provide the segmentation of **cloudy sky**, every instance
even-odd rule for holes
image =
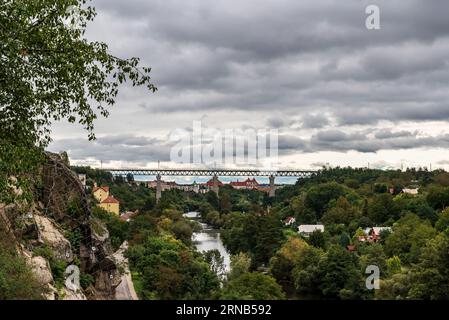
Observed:
[[[50,148],[54,151],[66,150],[74,163],[96,165],[102,160],[104,166],[154,166],[158,160],[169,168],[171,142],[168,137],[175,129],[190,129],[194,121],[201,121],[204,127],[219,129],[278,129],[280,165],[286,168],[315,168],[324,164],[379,167],[426,166],[449,168],[449,1],[445,0],[344,0],[128,0],[93,0],[99,16],[89,27],[88,39],[109,42],[111,53],[123,57],[139,56],[144,64],[153,67],[152,77],[159,90],[155,95],[138,88],[123,87],[109,118],[98,120],[96,125],[97,141],[88,143],[86,133],[79,127],[61,123],[54,125],[54,141]],[[367,30],[365,26],[365,8],[370,4],[377,4],[381,11],[381,30]]]

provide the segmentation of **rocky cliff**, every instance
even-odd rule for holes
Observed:
[[[83,186],[74,172],[70,170],[66,161],[61,156],[48,153],[45,164],[41,167],[38,174],[32,177],[35,186],[33,201],[10,204],[5,206],[0,204],[0,219],[17,244],[17,251],[27,259],[39,281],[48,288],[47,299],[114,299],[115,289],[120,283],[120,275],[111,247],[107,230],[100,222],[92,218],[89,203]],[[66,270],[73,271],[80,270],[81,283],[84,287],[79,289],[67,280],[67,275],[60,276]]]

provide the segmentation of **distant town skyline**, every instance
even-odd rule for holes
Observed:
[[[96,123],[97,142],[87,142],[87,135],[80,126],[58,123],[53,126],[53,142],[48,149],[52,151],[67,151],[72,163],[99,167],[102,160],[105,166],[157,166],[158,161],[167,168],[175,165],[169,161],[171,143],[167,137],[176,129],[191,129],[193,121],[201,120],[206,127],[218,129],[279,129],[279,158],[282,168],[316,169],[324,165],[380,168],[428,167],[449,169],[449,92],[446,87],[449,80],[449,1],[435,0],[431,5],[421,0],[400,1],[376,0],[381,12],[381,30],[365,29],[365,8],[372,2],[361,0],[338,1],[334,0],[305,1],[283,0],[241,1],[171,0],[93,0],[98,16],[88,29],[88,39],[109,42],[111,53],[121,57],[141,56],[143,64],[151,66],[153,79],[160,91],[152,95],[142,89],[124,87],[108,119],[99,119]]]

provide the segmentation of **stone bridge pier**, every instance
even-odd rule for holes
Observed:
[[[275,183],[275,179],[274,175],[271,175],[269,178],[269,197],[273,198],[274,196],[275,198],[275,189],[276,191]]]
[[[161,176],[160,174],[157,174],[156,179],[156,202],[159,202],[161,198],[162,193]]]
[[[217,196],[219,195],[219,191],[218,176],[215,174],[212,179],[213,184],[212,186],[212,190]]]

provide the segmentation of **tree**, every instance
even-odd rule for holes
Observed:
[[[32,172],[43,158],[43,150],[50,141],[50,127],[53,121],[66,120],[70,123],[78,122],[87,130],[89,139],[94,139],[94,121],[99,115],[107,117],[109,113],[108,107],[114,105],[120,84],[128,80],[135,86],[145,85],[151,92],[156,90],[149,77],[150,67],[139,68],[139,58],[123,60],[109,53],[107,44],[99,42],[89,42],[85,37],[86,26],[95,18],[95,11],[92,7],[86,6],[87,0],[43,0],[38,1],[5,1],[0,6],[0,198],[1,202],[13,201],[13,186],[19,186],[27,190],[27,173]]]
[[[292,273],[297,294],[301,297],[310,298],[321,298],[321,291],[319,290],[320,278],[319,269],[318,267],[320,262],[323,257],[324,253],[321,249],[316,248],[312,246],[308,246],[301,252],[300,256],[296,259],[293,271]]]
[[[206,195],[206,198],[209,203],[215,210],[219,210],[219,201],[218,197],[216,193],[212,191],[208,191]]]
[[[396,220],[400,213],[400,208],[396,202],[395,202],[390,194],[385,193],[383,194],[377,194],[369,201],[368,206],[368,217],[374,222],[378,224],[382,224],[391,219]]]
[[[229,281],[230,280],[238,277],[245,273],[249,272],[251,264],[251,258],[248,254],[244,253],[239,253],[239,254],[231,256],[231,262],[230,264],[231,270],[228,276]]]
[[[204,259],[210,266],[211,270],[220,277],[224,276],[226,271],[225,269],[224,258],[217,249],[213,249],[215,250],[209,250],[203,253]]]
[[[335,245],[330,247],[327,253],[320,262],[318,271],[320,282],[319,286],[324,296],[329,298],[360,299],[362,296],[363,284],[358,261],[356,256],[340,246]]]
[[[231,210],[231,205],[230,196],[228,192],[225,191],[221,193],[220,200],[220,205],[221,213],[229,213]]]
[[[384,252],[383,247],[379,244],[374,243],[374,244],[369,245],[364,248],[363,253],[360,257],[360,263],[361,269],[360,269],[362,273],[365,273],[366,268],[370,265],[374,265],[379,268],[381,277],[383,278],[389,275],[387,265],[386,256]]]
[[[393,227],[393,232],[388,237],[385,242],[385,251],[387,255],[391,257],[396,255],[405,263],[413,263],[418,261],[420,254],[426,243],[436,235],[436,231],[435,230],[428,221],[422,221],[416,214],[409,213],[397,221],[397,222]]]
[[[229,300],[278,300],[286,298],[281,287],[276,283],[275,279],[267,275],[255,272],[251,273],[246,273],[229,281],[224,287],[220,295],[220,299]]]
[[[309,244],[315,247],[325,249],[326,245],[326,238],[324,232],[322,232],[319,230],[315,230],[315,231],[311,233],[307,240]]]
[[[409,296],[413,299],[424,299],[445,300],[449,299],[449,276],[448,272],[449,268],[449,239],[446,235],[440,234],[430,241],[424,249],[419,263],[413,271],[411,279],[411,286]]]
[[[344,187],[336,183],[327,183],[311,187],[307,193],[305,200],[305,207],[313,210],[316,214],[319,220],[323,214],[327,209],[330,201],[338,199],[340,197],[345,195],[345,191]]]
[[[213,292],[219,288],[219,281],[217,275],[212,272],[208,263],[204,261],[202,255],[194,255],[192,251],[180,241],[175,239],[169,235],[161,237],[150,237],[141,245],[131,246],[126,255],[129,258],[131,270],[135,271],[141,274],[142,284],[143,289],[142,294],[144,299],[203,299],[210,298]]]
[[[277,216],[273,215],[239,214],[231,214],[230,218],[227,222],[222,230],[222,238],[225,245],[231,254],[236,254],[242,252],[248,253],[252,255],[252,262],[254,268],[262,264],[267,264],[271,258],[281,245],[284,238],[282,231],[282,225]]]
[[[447,209],[443,211],[438,215],[438,219],[436,223],[435,222],[435,227],[437,231],[441,232],[445,231],[449,231],[449,209]]]
[[[430,186],[426,199],[430,206],[437,210],[442,210],[448,206],[449,204],[449,187],[432,186],[431,188]]]
[[[402,270],[401,261],[399,257],[398,256],[394,256],[392,257],[387,259],[386,264],[387,262],[387,265],[388,275],[392,275],[400,273]]]
[[[307,248],[309,245],[303,240],[298,238],[290,237],[284,244],[276,253],[270,260],[270,269],[271,273],[278,283],[282,285],[284,289],[284,291],[289,292],[293,290],[294,285],[294,281],[292,273],[296,262]]]
[[[335,206],[331,208],[323,215],[322,219],[323,223],[328,224],[344,224],[348,225],[354,220],[360,217],[361,213],[358,209],[351,205],[345,197],[339,197],[336,202]]]
[[[130,173],[129,172],[126,176],[126,179],[128,183],[130,183],[134,182],[134,175]]]

